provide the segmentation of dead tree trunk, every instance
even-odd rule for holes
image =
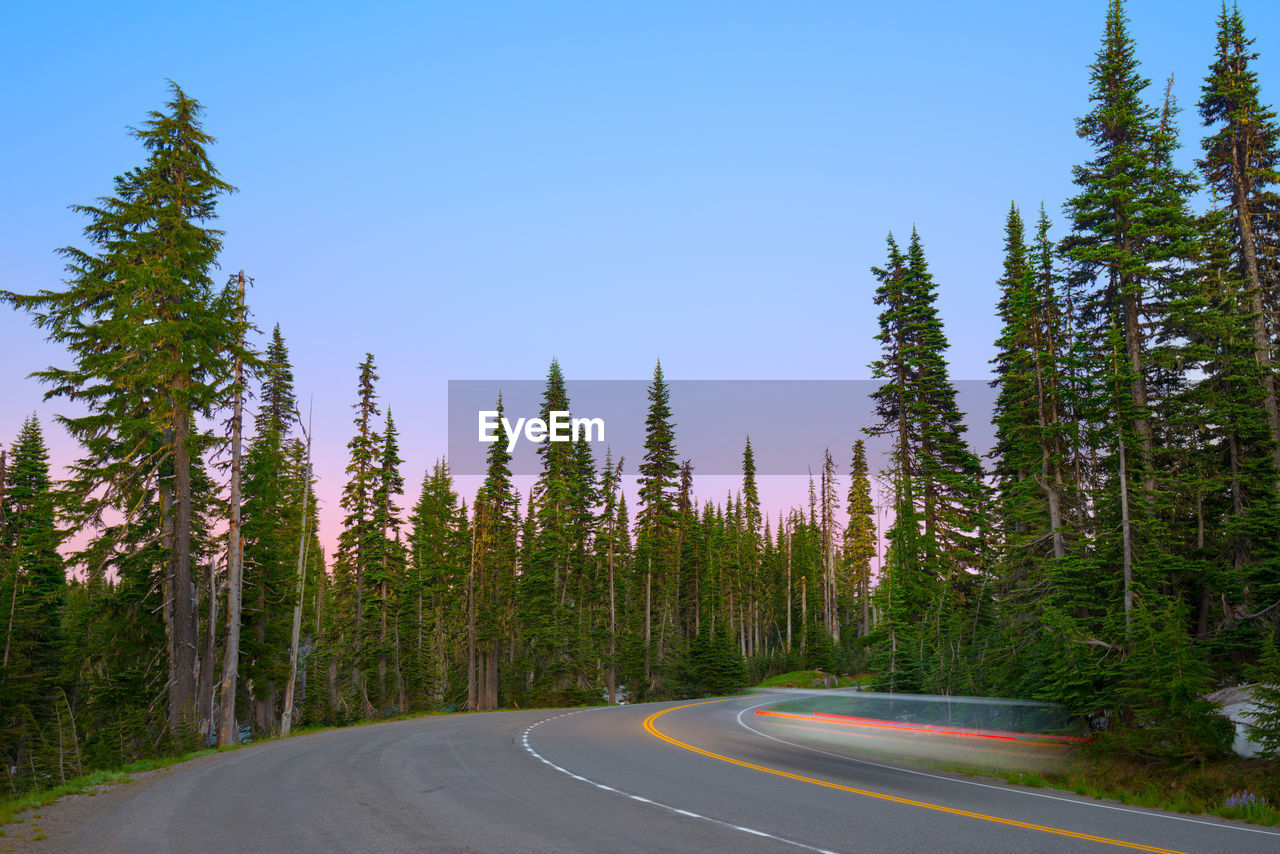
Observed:
[[[243,366],[238,354],[235,363],[235,392],[231,424],[232,440],[232,459],[227,564],[228,632],[224,656],[218,732],[218,744],[224,746],[237,743],[239,734],[236,722],[236,701],[241,613],[243,554],[240,533],[242,412],[243,406]],[[243,325],[245,276],[242,270],[237,277],[240,318]],[[243,349],[244,335],[243,326],[238,343]]]
[[[308,503],[310,490],[311,471],[310,456],[310,435],[308,431],[307,442],[307,456],[302,484],[303,496],[300,536],[295,593],[296,597],[293,616],[289,659],[290,663],[289,676],[285,688],[284,703],[281,720],[281,734],[286,737],[290,734],[293,717],[295,685],[296,684],[305,577],[305,569],[309,539]]]

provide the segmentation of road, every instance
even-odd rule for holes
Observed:
[[[257,745],[181,766],[149,785],[125,786],[108,809],[58,826],[56,805],[45,810],[58,830],[30,850],[84,852],[172,852],[180,854],[248,852],[799,852],[906,852],[1227,851],[1237,854],[1280,851],[1280,833],[1237,823],[1130,808],[1046,790],[1026,789],[856,759],[788,742],[784,730],[770,730],[753,711],[781,697],[758,695],[698,704],[674,703],[611,707],[568,712],[538,711],[439,716],[335,730]]]

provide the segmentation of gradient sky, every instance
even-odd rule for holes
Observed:
[[[983,379],[998,329],[994,312],[1003,220],[1011,199],[1032,219],[1042,200],[1060,225],[1072,167],[1090,156],[1073,123],[1087,109],[1088,71],[1103,28],[1105,0],[1043,4],[1019,2],[531,2],[307,4],[27,2],[6,10],[4,136],[0,140],[0,287],[23,292],[60,287],[62,264],[53,249],[82,241],[83,220],[66,208],[110,192],[112,177],[144,160],[125,128],[163,105],[169,78],[205,105],[214,163],[240,192],[221,203],[222,275],[243,268],[257,280],[249,299],[260,327],[280,322],[291,351],[300,399],[312,396],[326,542],[336,533],[357,363],[373,351],[381,374],[379,390],[400,424],[410,503],[425,468],[446,450],[445,405],[448,379],[540,378],[554,355],[570,379],[647,379],[656,358],[677,379],[864,379],[877,352],[870,266],[883,261],[885,234],[919,228],[937,281],[956,379]],[[1202,135],[1194,107],[1213,47],[1218,0],[1131,0],[1128,10],[1152,101],[1171,72],[1184,114],[1181,165],[1189,167]],[[75,452],[51,418],[67,405],[45,402],[29,372],[68,360],[19,314],[0,308],[0,440],[8,444],[29,412],[39,413],[58,462]],[[1256,45],[1264,100],[1280,100],[1280,5],[1241,0]]]

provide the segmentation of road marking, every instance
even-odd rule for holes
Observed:
[[[881,763],[843,753],[827,750],[810,745],[787,740],[752,727],[745,723],[744,717],[747,713],[779,701],[772,700],[741,710],[737,717],[739,725],[751,733],[796,748],[864,765],[965,785],[997,790],[1002,792],[1056,801],[1087,808],[1109,810],[1169,821],[1185,822],[1223,830],[1243,832],[1272,836],[1280,836],[1277,832],[1256,827],[1210,821],[1162,812],[1154,812],[1041,792],[1001,785],[994,785],[973,780],[941,775],[901,766]]]
[[[1158,854],[1185,854],[1175,850],[1151,846],[1009,819],[881,793],[805,776],[744,761],[703,749],[671,737],[656,728],[654,721],[670,712],[721,701],[711,700],[664,709],[649,716],[643,722],[644,729],[652,735],[670,744],[695,753],[749,769],[879,800],[892,802],[938,812],[1057,835]]]
[[[589,710],[578,710],[537,721],[525,729],[521,736],[522,747],[533,757],[544,764],[576,780],[584,782],[604,791],[624,796],[636,801],[658,807],[682,816],[704,821],[755,836],[769,839],[818,854],[837,854],[831,851],[761,831],[737,825],[697,813],[671,806],[636,794],[628,793],[607,785],[594,781],[570,771],[550,761],[537,752],[529,743],[529,733],[538,726],[548,721]]]

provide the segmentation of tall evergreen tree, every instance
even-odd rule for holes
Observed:
[[[214,291],[210,275],[221,246],[221,232],[211,227],[218,197],[233,190],[218,174],[205,151],[214,139],[202,129],[201,105],[173,84],[165,112],[152,112],[142,127],[131,131],[147,153],[146,163],[116,178],[114,195],[73,208],[91,220],[84,233],[92,249],[64,248],[68,274],[66,290],[23,295],[4,292],[7,301],[34,314],[37,325],[70,350],[76,363],[70,368],[50,368],[35,375],[50,386],[48,397],[63,397],[88,409],[86,415],[59,418],[85,453],[73,468],[69,486],[76,527],[91,527],[112,509],[137,522],[146,503],[159,502],[158,527],[153,532],[167,554],[164,579],[170,605],[164,610],[168,631],[168,705],[170,725],[175,731],[194,716],[196,700],[197,617],[192,574],[192,460],[204,441],[191,432],[194,417],[211,411],[222,399],[242,328],[232,293]],[[127,549],[128,527],[109,525],[97,530],[89,549],[99,552]]]
[[[367,354],[360,366],[357,386],[358,400],[353,404],[355,433],[347,446],[351,457],[347,469],[348,481],[343,490],[341,505],[347,512],[339,538],[334,573],[341,614],[334,614],[343,627],[336,644],[348,661],[352,692],[365,715],[372,715],[374,710],[365,679],[366,654],[363,647],[366,639],[365,615],[367,574],[379,559],[380,535],[374,518],[378,511],[379,461],[382,440],[376,431],[374,419],[380,414],[375,385],[378,378],[372,354]]]
[[[902,253],[890,235],[886,267],[872,269],[880,283],[875,300],[881,307],[879,340],[885,349],[882,357],[871,364],[873,377],[884,381],[873,395],[879,422],[867,431],[872,435],[890,435],[893,440],[893,462],[888,473],[894,488],[894,522],[888,533],[887,578],[882,582],[888,647],[885,678],[891,689],[950,686],[930,682],[941,674],[928,671],[928,644],[946,647],[942,615],[958,615],[963,597],[972,594],[975,580],[986,570],[980,563],[981,466],[962,438],[965,430],[943,356],[948,346],[935,306],[936,286],[928,269],[919,235],[914,232],[907,254]],[[931,635],[926,635],[930,612],[935,614]]]
[[[1261,102],[1257,73],[1251,66],[1259,56],[1246,32],[1242,15],[1234,1],[1229,11],[1224,3],[1218,22],[1216,48],[1198,107],[1205,126],[1217,129],[1202,141],[1204,157],[1197,163],[1219,206],[1215,211],[1230,235],[1231,272],[1239,278],[1255,357],[1258,364],[1270,434],[1273,466],[1280,473],[1280,408],[1277,404],[1274,344],[1280,299],[1276,279],[1280,264],[1280,198],[1274,189],[1280,182],[1280,131],[1274,110]]]
[[[519,496],[511,481],[509,440],[501,420],[505,411],[500,393],[496,405],[499,426],[488,452],[486,477],[476,496],[473,513],[470,567],[468,577],[468,708],[475,710],[497,709],[499,702],[500,672],[509,653],[516,572],[519,522]]]
[[[667,662],[668,644],[675,640],[675,606],[679,593],[673,576],[676,562],[675,493],[679,469],[668,389],[658,361],[648,393],[649,406],[645,424],[644,458],[639,467],[638,494],[640,505],[637,517],[635,572],[641,574],[635,586],[633,612],[642,615],[643,683],[648,691],[656,689],[661,681],[662,670]]]
[[[869,472],[864,440],[858,439],[853,444],[847,505],[850,520],[845,529],[842,551],[846,575],[846,589],[852,593],[846,600],[846,622],[850,622],[855,605],[857,610],[857,635],[864,638],[870,630],[871,559],[875,556],[877,547],[873,504]]]
[[[62,614],[66,585],[63,562],[57,550],[64,536],[56,529],[53,486],[49,474],[48,453],[38,419],[33,415],[26,420],[12,446],[12,458],[0,467],[0,592],[0,619],[4,620],[3,650],[0,654],[0,720],[3,724],[0,751],[9,769],[25,769],[35,764],[33,756],[42,728],[52,723],[55,703],[59,702],[61,659],[63,653]]]

